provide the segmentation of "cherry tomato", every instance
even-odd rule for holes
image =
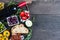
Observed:
[[[20,15],[20,17],[24,17],[25,16],[25,12],[21,12]]]
[[[25,16],[21,18],[23,19],[21,20],[26,20],[28,18]]]
[[[30,14],[29,13],[25,13],[25,15],[28,19],[30,16]]]

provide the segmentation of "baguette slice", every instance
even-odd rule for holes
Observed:
[[[29,31],[26,27],[25,28],[23,24],[19,24],[21,25],[17,25],[13,27],[12,28],[11,30],[12,34],[20,33],[21,34],[25,34],[29,33]]]

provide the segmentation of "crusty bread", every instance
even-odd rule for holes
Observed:
[[[29,31],[26,27],[25,28],[23,24],[19,24],[21,25],[17,25],[13,27],[12,28],[11,30],[12,34],[18,33],[23,34],[27,34]]]

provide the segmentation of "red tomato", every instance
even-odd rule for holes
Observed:
[[[28,19],[30,16],[30,14],[29,13],[25,13],[25,15]]]
[[[26,20],[28,18],[25,16],[21,18],[23,19],[21,20]]]
[[[25,16],[25,12],[21,12],[20,15],[20,17],[24,17]]]

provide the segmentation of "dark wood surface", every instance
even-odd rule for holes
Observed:
[[[31,16],[35,17],[34,24],[32,28],[33,28],[33,32],[32,35],[33,33],[32,38],[31,40],[60,40],[60,15],[53,15],[41,14],[34,14]]]

